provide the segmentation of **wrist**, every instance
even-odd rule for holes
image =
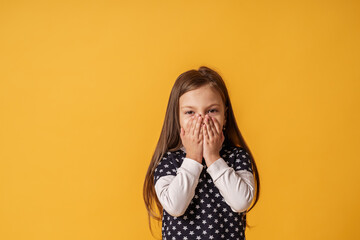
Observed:
[[[186,158],[188,158],[196,161],[200,163],[202,162],[202,155],[201,157],[199,156],[190,155],[186,154]]]
[[[219,159],[220,158],[221,158],[219,154],[214,154],[216,155],[211,155],[205,158],[206,163],[208,167],[213,163]]]

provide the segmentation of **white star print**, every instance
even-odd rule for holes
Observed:
[[[207,166],[203,163],[203,167],[200,174],[194,194],[189,203],[188,208],[184,214],[177,217],[170,215],[164,208],[162,219],[162,239],[167,240],[173,239],[192,240],[213,240],[215,239],[244,240],[246,219],[241,219],[242,214],[231,211],[229,206],[220,193],[213,180],[206,170]],[[166,154],[158,164],[154,172],[154,184],[161,176],[176,176],[185,156],[184,152],[178,151],[173,151]],[[225,149],[221,155],[227,165],[235,170],[245,170],[252,171],[250,159],[247,153],[236,147]]]

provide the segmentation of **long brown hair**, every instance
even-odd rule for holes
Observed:
[[[252,206],[243,213],[245,215],[255,206],[259,198],[260,186],[259,176],[256,164],[252,154],[240,132],[236,122],[231,103],[226,86],[221,76],[215,71],[202,65],[198,70],[193,69],[180,74],[176,80],[171,91],[168,103],[164,121],[160,136],[147,171],[143,187],[143,196],[148,215],[149,225],[152,235],[151,218],[157,221],[162,221],[163,210],[162,206],[157,197],[154,186],[154,171],[162,157],[167,151],[173,151],[178,150],[181,146],[179,112],[179,99],[184,93],[201,87],[205,85],[209,85],[219,92],[223,101],[226,110],[225,114],[226,122],[224,133],[225,138],[224,143],[229,146],[244,147],[250,156],[256,184],[255,199]],[[246,222],[246,227],[250,227]]]

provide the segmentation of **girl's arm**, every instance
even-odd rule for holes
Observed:
[[[223,158],[219,158],[219,159],[210,165],[207,169],[207,171],[210,175],[215,185],[219,190],[220,193],[224,198],[226,202],[231,208],[235,212],[243,212],[250,206],[253,199],[255,186],[253,174],[247,170],[241,170],[235,171],[234,168],[228,166],[228,165]]]
[[[183,215],[191,201],[194,196],[196,187],[198,183],[199,177],[203,169],[203,165],[196,161],[189,158],[184,158],[182,164],[177,170],[176,175],[166,175],[161,177],[156,181],[155,186],[155,190],[158,198],[161,204],[166,211],[171,215],[177,217]]]

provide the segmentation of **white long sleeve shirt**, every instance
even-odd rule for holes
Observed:
[[[165,153],[155,169],[154,176],[154,182],[156,194],[163,208],[162,229],[162,239],[245,239],[245,234],[246,216],[243,212],[250,206],[253,199],[255,186],[250,156],[243,148],[239,147],[227,146],[223,145],[219,155],[222,156],[208,167],[206,166],[205,159],[200,163],[192,159],[186,157],[186,152],[183,146],[180,150]]]
[[[155,190],[158,198],[164,209],[164,214],[163,225],[170,225],[171,219],[175,220],[181,216],[185,221],[192,219],[194,224],[196,220],[201,220],[207,214],[211,218],[204,221],[210,221],[213,226],[217,226],[221,228],[219,221],[222,218],[225,222],[230,220],[239,221],[236,216],[249,208],[253,199],[255,187],[250,157],[244,148],[228,146],[223,145],[219,155],[222,156],[208,167],[206,165],[204,159],[202,164],[190,158],[186,158],[186,151],[184,147],[177,151],[171,152],[167,152],[163,157],[155,170],[154,176]],[[173,235],[177,233],[170,229],[163,229],[163,234]],[[216,221],[218,222],[211,222],[212,215]],[[194,233],[200,229],[194,229]]]

